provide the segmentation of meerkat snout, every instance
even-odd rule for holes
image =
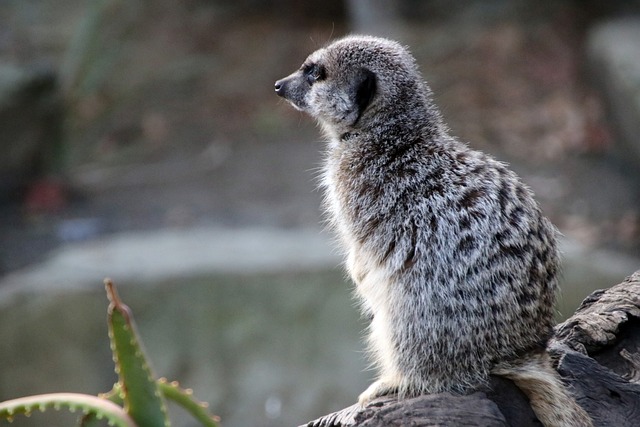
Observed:
[[[278,80],[275,84],[275,91],[278,96],[283,96],[284,94],[284,88],[283,90],[284,85],[282,81]]]
[[[311,61],[307,61],[295,72],[285,78],[278,80],[275,84],[275,90],[277,95],[287,100],[296,108],[304,111],[308,103],[306,99],[314,84],[324,79],[325,75],[324,67]]]
[[[284,98],[286,93],[285,91],[286,79],[282,79],[277,81],[275,87],[276,91],[276,95],[280,96]]]
[[[296,110],[304,111],[306,106],[305,95],[308,90],[305,86],[306,84],[301,77],[298,72],[297,72],[285,78],[278,80],[275,84],[275,93],[289,102]]]

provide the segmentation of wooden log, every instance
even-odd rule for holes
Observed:
[[[550,341],[549,349],[561,377],[578,402],[592,417],[596,426],[640,427],[640,270],[609,290],[595,291],[585,299],[574,315],[556,327],[554,338]],[[365,409],[354,405],[304,424],[308,427],[375,427],[408,425],[425,426],[541,426],[529,405],[526,397],[510,380],[492,376],[490,389],[465,396],[458,396],[446,393],[427,395],[401,400],[394,396],[387,396],[373,400]]]

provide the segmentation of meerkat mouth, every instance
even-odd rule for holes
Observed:
[[[280,97],[284,99],[298,111],[306,111],[306,104],[304,101],[304,91],[300,88],[298,72],[296,72],[289,76],[275,82],[275,93]]]

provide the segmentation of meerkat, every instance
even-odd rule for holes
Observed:
[[[537,416],[547,426],[591,426],[591,420],[565,389],[546,352],[546,344],[551,335],[559,264],[556,229],[543,215],[529,188],[506,165],[451,136],[409,51],[394,41],[368,36],[348,36],[312,53],[297,71],[275,83],[275,92],[297,108],[316,119],[328,141],[322,177],[329,222],[335,229],[346,256],[346,268],[355,285],[355,291],[365,314],[371,318],[367,344],[379,378],[358,397],[363,406],[376,397],[393,393],[403,397],[442,392],[464,394],[487,387],[490,374],[502,375],[514,381],[526,393]]]

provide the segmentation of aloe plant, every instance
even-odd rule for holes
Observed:
[[[205,403],[200,402],[193,398],[191,389],[182,389],[177,382],[168,382],[165,378],[155,378],[148,362],[136,329],[131,310],[120,300],[115,286],[110,279],[105,279],[105,287],[109,301],[108,312],[109,337],[118,380],[111,391],[97,396],[75,393],[52,393],[18,398],[0,403],[0,419],[13,420],[16,415],[29,415],[34,412],[40,411],[65,409],[82,414],[78,424],[82,427],[92,427],[105,421],[111,426],[122,427],[169,427],[170,423],[164,402],[168,399],[181,406],[205,427],[218,427],[218,418],[210,414]]]

